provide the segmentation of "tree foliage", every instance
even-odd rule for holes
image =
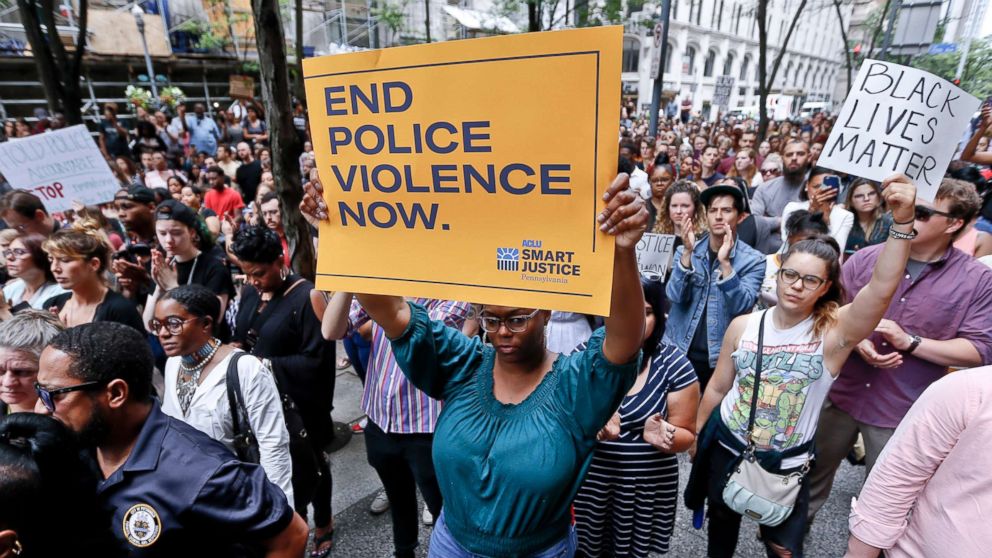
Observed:
[[[960,87],[971,94],[981,99],[992,96],[992,39],[988,38],[972,42],[968,57],[962,77]],[[924,55],[913,58],[910,62],[911,66],[927,71],[950,81],[954,79],[961,56],[961,52],[931,55]]]

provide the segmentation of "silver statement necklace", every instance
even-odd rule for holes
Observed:
[[[213,338],[191,355],[184,355],[179,365],[179,371],[176,388],[179,401],[184,417],[187,415],[192,399],[198,386],[202,371],[215,355],[221,344],[218,339]]]

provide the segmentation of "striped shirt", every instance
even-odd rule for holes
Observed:
[[[381,327],[373,322],[372,331],[372,340],[362,401],[362,407],[369,419],[386,433],[412,434],[417,433],[433,433],[443,403],[429,397],[411,384],[397,364],[388,339]],[[431,320],[442,321],[445,325],[460,330],[470,310],[469,303],[422,298],[415,298],[410,300],[425,307]],[[370,319],[355,299],[352,304],[350,315],[352,327],[357,328]]]
[[[668,552],[674,527],[678,494],[678,463],[675,455],[661,452],[643,440],[644,424],[652,416],[658,414],[668,418],[668,394],[696,385],[697,377],[686,356],[673,345],[661,343],[649,365],[649,371],[644,386],[636,393],[625,397],[620,405],[621,431],[616,441],[598,441],[588,473],[574,501],[574,508],[579,548],[587,557],[638,558]]]

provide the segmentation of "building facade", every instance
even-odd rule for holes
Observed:
[[[734,80],[727,108],[757,112],[759,94],[757,63],[759,47],[754,0],[673,0],[664,77],[665,100],[677,104],[690,98],[694,111],[710,119],[716,118],[717,107],[713,103],[716,83],[718,76],[731,76]],[[808,2],[787,47],[772,90],[778,101],[789,104],[791,113],[796,114],[806,101],[828,102],[828,109],[839,110],[847,88],[837,89],[844,70],[844,47],[840,26],[849,24],[850,5],[842,6],[843,22],[839,22],[832,2]],[[649,107],[653,86],[651,67],[656,48],[653,22],[657,21],[660,8],[649,3],[643,11],[632,15],[625,32],[622,81],[624,98],[642,108]],[[769,72],[800,0],[772,0],[769,7]]]

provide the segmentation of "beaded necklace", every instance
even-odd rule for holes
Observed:
[[[188,355],[183,355],[180,362],[176,388],[180,406],[185,417],[187,413],[196,390],[199,384],[199,379],[204,368],[211,360],[221,345],[219,339],[213,338],[196,351]]]

